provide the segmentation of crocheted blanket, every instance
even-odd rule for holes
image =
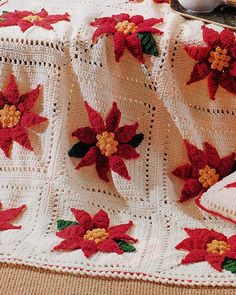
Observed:
[[[89,0],[46,1],[9,0],[2,8],[0,19],[0,176],[0,262],[27,265],[65,272],[147,280],[166,283],[208,285],[226,285],[235,286],[236,250],[235,224],[214,214],[208,214],[198,206],[198,198],[205,194],[207,190],[235,170],[236,47],[235,35],[232,31],[212,25],[205,26],[199,21],[188,21],[171,11],[167,3],[158,3],[148,0],[138,3],[133,1]]]

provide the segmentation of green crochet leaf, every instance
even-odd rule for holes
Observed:
[[[68,153],[68,154],[70,157],[83,158],[89,150],[91,147],[92,146],[81,142],[79,142],[75,144]]]
[[[226,258],[223,263],[222,268],[226,270],[233,272],[231,273],[236,273],[236,260],[232,259]]]
[[[116,241],[119,246],[119,248],[125,252],[132,252],[136,251],[136,249],[132,244],[119,240],[117,241]]]
[[[140,145],[144,138],[144,134],[140,133],[141,134],[137,134],[127,143],[130,145],[135,148],[136,148]]]
[[[144,33],[138,33],[138,37],[141,41],[142,47],[144,53],[150,55],[158,56],[158,52],[155,39],[154,38],[151,33],[146,32]]]
[[[57,221],[57,230],[60,231],[68,227],[73,225],[77,225],[78,223],[74,221],[69,221],[60,219],[58,220]]]

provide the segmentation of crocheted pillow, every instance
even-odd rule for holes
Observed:
[[[195,201],[199,208],[210,214],[212,214],[225,220],[236,224],[236,171],[213,186],[205,193],[198,197]]]

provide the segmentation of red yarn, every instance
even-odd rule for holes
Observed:
[[[26,205],[22,205],[21,207],[4,210],[1,211],[2,205],[0,202],[0,231],[3,231],[13,229],[19,229],[22,227],[20,226],[15,226],[12,224],[10,223],[12,222],[20,216],[25,209],[26,207]]]
[[[229,239],[224,235],[213,230],[203,228],[193,229],[186,228],[184,229],[190,237],[186,238],[175,247],[178,250],[185,250],[189,252],[182,261],[182,264],[197,263],[195,262],[207,261],[212,267],[218,271],[222,271],[222,264],[226,258],[236,259],[236,235],[231,236]],[[229,250],[225,251],[226,252],[222,254],[216,253],[212,253],[208,250],[208,245],[214,241],[220,241],[224,242],[229,246]]]
[[[223,88],[232,93],[236,94],[236,41],[235,37],[234,32],[228,29],[222,30],[220,34],[216,31],[205,26],[202,27],[203,39],[207,46],[200,46],[188,45],[184,47],[188,55],[196,61],[198,62],[194,67],[192,71],[190,80],[187,83],[187,85],[197,82],[208,77],[208,85],[209,95],[211,99],[215,99],[215,95],[219,86],[223,87]],[[215,51],[217,47],[228,50],[227,55],[231,58],[229,62],[229,67],[226,67],[221,71],[217,69],[212,69],[210,61],[209,63],[210,52]]]
[[[40,12],[36,13],[34,13],[30,11],[19,11],[15,10],[14,12],[8,12],[0,16],[1,19],[0,26],[1,27],[15,26],[19,26],[22,32],[24,32],[28,29],[33,26],[38,26],[43,28],[47,30],[51,30],[53,29],[52,24],[56,23],[60,21],[70,21],[68,12],[64,14],[58,15],[49,15],[47,11],[43,8]],[[28,17],[29,16],[37,16],[41,18],[41,19],[29,21],[30,20],[28,20],[23,19]]]
[[[133,243],[135,243],[139,240],[133,238],[125,233],[134,225],[131,221],[129,223],[111,227],[109,228],[110,221],[108,215],[104,210],[100,210],[94,217],[91,217],[86,211],[73,208],[71,210],[79,224],[70,226],[59,232],[57,232],[57,236],[64,239],[60,244],[54,247],[54,250],[58,250],[69,251],[77,249],[81,249],[86,257],[89,258],[93,254],[99,251],[109,253],[113,252],[118,254],[122,254],[124,250],[121,250],[116,242],[117,240],[121,240]],[[93,240],[88,240],[84,238],[84,236],[88,230],[98,229],[105,229],[108,236],[104,240],[97,243]]]
[[[184,186],[181,192],[180,201],[181,202],[185,201],[191,198],[195,197],[206,190],[199,181],[199,170],[204,168],[207,164],[210,168],[214,168],[220,179],[221,179],[233,172],[234,167],[235,163],[235,153],[233,153],[228,156],[221,158],[215,148],[207,142],[204,143],[204,152],[186,140],[184,142],[189,160],[191,164],[185,164],[177,167],[172,173],[172,174],[181,179],[185,181]]]

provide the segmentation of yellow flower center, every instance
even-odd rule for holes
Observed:
[[[231,59],[231,58],[228,54],[227,55],[228,51],[227,49],[223,49],[219,47],[218,46],[215,50],[210,52],[210,56],[208,60],[211,64],[211,68],[214,69],[216,69],[220,71],[223,71],[224,68],[228,68],[230,66],[229,62]]]
[[[112,154],[117,152],[117,147],[118,143],[114,138],[114,133],[110,133],[106,131],[101,134],[97,135],[96,137],[98,141],[96,145],[98,146],[100,150],[102,155],[104,155],[108,157],[112,155]]]
[[[199,176],[200,174],[199,181],[202,185],[204,188],[208,188],[217,183],[219,179],[219,175],[217,174],[215,169],[211,168],[207,165],[202,169],[199,170]]]
[[[17,109],[15,105],[9,105],[5,104],[3,108],[3,109],[0,110],[0,123],[1,123],[3,128],[11,128],[17,125],[19,121],[21,116],[21,112]]]
[[[44,19],[37,15],[29,15],[25,17],[21,20],[25,20],[28,21],[32,23],[36,21],[41,21]]]
[[[131,23],[126,20],[121,22],[120,23],[119,21],[115,27],[115,29],[119,32],[124,33],[126,35],[133,33],[137,30],[137,25],[136,27],[135,23]]]
[[[207,252],[216,254],[220,254],[221,255],[230,250],[230,245],[223,241],[213,240],[212,242],[207,244]]]
[[[86,240],[96,241],[94,242],[98,244],[105,240],[109,237],[109,233],[103,228],[95,228],[97,229],[89,230],[87,231],[83,238]]]

